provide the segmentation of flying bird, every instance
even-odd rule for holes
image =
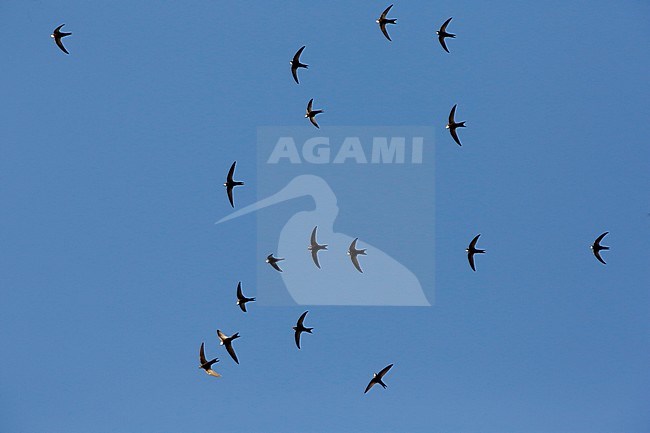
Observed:
[[[474,237],[472,241],[470,243],[466,251],[468,254],[468,260],[471,267],[473,271],[476,271],[475,266],[474,259],[474,255],[479,253],[481,254],[486,253],[486,251],[481,249],[478,249],[475,247],[478,240],[481,235],[479,233],[478,235]]]
[[[450,17],[451,18],[447,19],[436,33],[438,35],[438,39],[441,45],[446,52],[449,53],[449,51],[446,45],[445,38],[454,38],[457,36],[454,34],[448,33],[447,34],[446,29],[452,18]]]
[[[69,53],[64,46],[61,40],[64,37],[71,35],[73,33],[61,32],[60,29],[66,24],[62,24],[56,28],[51,35],[52,38],[54,38],[55,42],[58,46],[64,53],[69,54]]]
[[[314,263],[320,269],[321,267],[319,263],[318,255],[318,251],[323,250],[327,250],[327,245],[321,245],[317,243],[316,236],[317,226],[315,226],[311,234],[310,245],[307,250],[311,251],[311,255]]]
[[[355,267],[359,272],[363,273],[363,272],[359,264],[357,256],[360,254],[361,255],[366,255],[366,249],[356,249],[356,245],[358,238],[355,238],[350,245],[348,250],[347,255],[349,255]]]
[[[313,328],[308,328],[303,325],[304,321],[305,318],[308,312],[309,311],[305,311],[300,317],[297,322],[297,325],[293,327],[293,328],[295,332],[295,342],[299,350],[300,348],[301,350],[300,343],[300,339],[302,332],[312,333]]]
[[[307,69],[308,65],[300,62],[300,56],[305,48],[305,46],[302,46],[295,54],[293,58],[290,62],[291,66],[291,71],[294,79],[297,84],[299,84],[299,82],[297,74],[297,69],[299,68],[303,68]]]
[[[199,368],[203,369],[207,374],[216,377],[220,377],[222,376],[211,368],[213,364],[219,362],[218,358],[215,358],[209,361],[206,360],[204,349],[204,343],[202,343],[200,347],[199,358],[200,356],[200,363]]]
[[[236,164],[236,160],[231,166],[229,171],[227,177],[226,183],[224,183],[224,187],[226,187],[228,198],[231,205],[234,209],[233,194],[233,187],[238,186],[244,185],[244,182],[236,181],[233,180],[233,176]]]
[[[239,282],[237,288],[237,304],[243,312],[247,312],[245,303],[249,302],[256,301],[256,298],[249,298],[244,296],[242,292],[241,286],[241,282]]]
[[[390,5],[390,6],[386,8],[379,18],[376,21],[379,25],[382,32],[386,38],[390,41],[392,41],[388,33],[386,28],[386,24],[396,24],[396,19],[387,19],[386,17],[388,13],[393,6],[393,4]]]
[[[446,129],[449,129],[452,137],[456,143],[460,146],[462,146],[457,134],[456,129],[460,127],[466,127],[465,121],[460,122],[456,122],[454,118],[457,105],[456,103],[452,108],[449,115],[449,121],[447,125],[446,124]]]
[[[392,368],[393,364],[390,364],[383,369],[378,373],[373,373],[373,377],[368,384],[364,392],[364,394],[368,392],[375,384],[379,384],[380,385],[386,390],[387,386],[382,380],[383,376]]]
[[[266,259],[266,263],[270,264],[273,268],[280,272],[283,272],[281,268],[276,264],[280,261],[284,260],[284,258],[276,258],[272,255],[274,254],[269,254]]]
[[[308,104],[305,117],[309,119],[312,124],[317,128],[319,129],[319,125],[317,123],[315,119],[315,116],[319,114],[325,112],[322,110],[312,110],[313,98],[308,102]]]
[[[594,255],[601,263],[606,264],[606,263],[602,258],[599,252],[603,250],[607,250],[611,249],[607,246],[600,245],[601,240],[610,232],[604,232],[595,240],[591,247],[592,250]]]
[[[232,335],[233,336],[228,336],[223,333],[219,330],[217,330],[217,334],[220,340],[220,345],[224,345],[232,358],[238,365],[239,363],[237,356],[232,346],[232,341],[240,337],[238,332]]]

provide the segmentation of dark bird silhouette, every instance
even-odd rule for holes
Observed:
[[[392,368],[393,364],[390,364],[383,369],[378,373],[373,373],[373,377],[368,384],[364,392],[364,394],[368,392],[375,384],[379,384],[380,385],[386,390],[387,386],[382,380],[383,376]]]
[[[446,129],[449,129],[452,137],[456,143],[460,146],[462,146],[457,134],[456,129],[460,127],[466,127],[465,121],[459,122],[455,122],[455,113],[457,106],[457,104],[452,107],[449,116],[449,121],[447,125],[446,124]]]
[[[297,84],[299,84],[299,80],[297,74],[297,69],[299,68],[303,68],[307,69],[308,65],[300,62],[300,56],[305,48],[305,46],[302,46],[295,54],[293,58],[290,62],[291,66],[291,71],[294,79]]]
[[[250,302],[257,300],[255,299],[257,298],[249,298],[244,296],[242,292],[241,286],[241,282],[239,282],[237,288],[237,304],[243,312],[247,312],[245,303]]]
[[[226,183],[224,183],[224,187],[226,187],[228,198],[231,205],[234,209],[233,192],[233,187],[238,186],[244,185],[244,182],[236,181],[233,180],[233,176],[236,164],[236,160],[231,166],[229,171],[227,177]]]
[[[393,6],[393,4],[390,5],[390,6],[386,8],[379,18],[376,21],[379,25],[382,32],[386,38],[390,41],[392,41],[388,33],[386,28],[386,24],[396,24],[396,19],[387,19],[386,17],[388,13]]]
[[[237,356],[232,346],[232,341],[240,337],[238,332],[232,335],[233,336],[228,336],[219,330],[217,330],[217,334],[220,340],[220,345],[224,345],[232,358],[238,365],[239,363]]]
[[[284,258],[276,258],[272,255],[274,254],[269,254],[266,259],[266,263],[270,264],[273,268],[280,272],[283,272],[281,268],[276,264],[280,261],[284,260]]]
[[[449,53],[449,51],[446,45],[445,38],[454,38],[457,36],[454,34],[448,33],[447,34],[446,29],[452,18],[450,18],[445,21],[441,27],[436,33],[438,35],[438,39],[441,45],[446,52]]]
[[[57,45],[64,53],[69,54],[69,53],[64,46],[61,40],[64,37],[71,35],[73,33],[61,32],[60,29],[66,24],[62,24],[56,28],[51,35],[52,39],[53,37]]]
[[[322,110],[314,110],[312,109],[313,101],[313,97],[308,103],[308,104],[305,117],[309,119],[312,124],[317,128],[319,128],[319,126],[316,121],[315,116],[319,114],[325,112]]]
[[[323,250],[327,250],[327,245],[321,245],[317,243],[316,237],[317,225],[313,230],[311,234],[310,242],[310,246],[308,246],[308,250],[311,251],[311,255],[314,263],[320,269],[321,267],[319,263],[318,251]]]
[[[611,249],[607,246],[600,245],[601,240],[610,232],[604,232],[595,240],[591,247],[592,250],[594,255],[601,263],[606,264],[606,263],[602,258],[599,252],[603,250],[607,250]]]
[[[218,358],[215,358],[207,362],[204,351],[204,343],[202,343],[200,347],[199,358],[200,356],[200,363],[199,368],[203,369],[207,374],[216,377],[220,377],[222,376],[211,368],[213,364],[219,362]]]
[[[309,311],[305,311],[300,317],[297,322],[297,325],[292,328],[295,332],[295,342],[299,350],[300,348],[301,350],[300,341],[300,340],[302,332],[306,332],[311,334],[314,328],[308,328],[303,325],[304,321],[305,318],[308,312]]]
[[[348,253],[346,254],[350,256],[351,260],[355,267],[359,272],[363,273],[363,272],[358,261],[358,255],[366,255],[366,249],[356,249],[356,245],[358,238],[355,238],[349,247]]]
[[[481,254],[486,253],[486,251],[481,249],[476,249],[475,247],[478,240],[481,235],[479,233],[478,235],[474,237],[472,241],[470,243],[466,251],[468,254],[468,260],[471,267],[473,271],[476,271],[475,266],[474,259],[474,255],[477,254]]]

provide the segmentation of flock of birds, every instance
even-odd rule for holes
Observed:
[[[212,369],[213,365],[220,361],[216,357],[207,361],[205,354],[205,343],[202,341],[199,352],[199,368],[204,370],[207,374],[216,377],[222,377],[219,373]],[[235,186],[243,186],[244,182],[233,180],[236,165],[236,161],[231,164],[224,185],[230,205],[234,208],[233,190]],[[233,346],[233,341],[240,338],[239,333],[228,336],[218,329],[217,334],[221,345],[225,346],[226,350],[235,363],[240,364]],[[451,109],[446,127],[454,141],[460,146],[462,145],[457,133],[457,128],[466,127],[465,121],[457,122],[455,116],[457,104]],[[293,328],[295,343],[299,350],[301,346],[301,335],[305,332],[311,334],[314,328],[304,326],[304,321],[309,311],[304,311]],[[327,244],[319,244],[316,240],[317,227],[313,228],[310,239],[310,244],[307,249],[311,252],[313,262],[320,270],[320,264],[318,258],[318,251],[327,250]],[[392,41],[386,26],[390,24],[397,24],[397,19],[386,17],[393,6],[391,3],[382,13],[376,21],[387,40]],[[307,69],[308,65],[301,62],[300,57],[307,46],[302,46],[295,54],[290,62],[292,75],[295,82],[299,85],[298,69]],[[476,245],[481,235],[477,234],[471,241],[466,250],[469,264],[472,270],[476,271],[474,255],[479,254],[485,254],[486,250],[478,249]],[[440,44],[446,53],[450,53],[446,43],[446,38],[456,38],[455,34],[447,33],[447,28],[453,18],[448,18],[436,32]],[[356,249],[358,238],[354,238],[347,252],[354,266],[359,272],[363,272],[358,260],[358,255],[366,255],[366,249]],[[394,365],[390,364],[377,373],[373,373],[373,377],[365,388],[364,395],[376,384],[386,388],[383,378]],[[604,232],[591,244],[591,249],[596,259],[606,265],[600,253],[604,250],[609,250],[608,246],[601,245],[601,241],[610,232]],[[62,24],[55,28],[51,36],[57,45],[65,54],[69,54],[62,42],[62,38],[69,36],[73,33],[60,31],[65,24]],[[315,128],[320,128],[315,117],[325,111],[321,109],[313,109],[313,98],[308,101],[305,116]],[[247,313],[246,304],[257,299],[244,296],[239,282],[237,288],[237,304],[244,313]],[[275,257],[269,253],[265,262],[281,273],[283,271],[277,263],[285,259]]]
[[[328,244],[319,244],[316,239],[317,235],[317,226],[315,226],[311,233],[310,240],[310,244],[306,249],[311,252],[312,260],[317,268],[321,269],[318,252],[322,250],[327,250]],[[358,258],[359,255],[366,255],[366,249],[358,249],[356,246],[359,238],[355,238],[350,245],[346,254],[350,257],[352,263],[358,272],[363,273],[363,271],[359,263]],[[270,264],[274,269],[280,272],[284,271],[279,267],[278,262],[286,259],[282,258],[277,258],[272,255],[274,254],[269,254],[266,259],[266,263]]]

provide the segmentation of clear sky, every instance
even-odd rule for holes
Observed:
[[[0,141],[0,427],[2,432],[384,432],[646,432],[650,430],[650,252],[650,125],[649,90],[650,5],[644,1],[450,2],[398,1],[390,12],[398,24],[389,28],[393,43],[385,40],[375,21],[388,2],[239,2],[195,1],[112,2],[5,0],[0,3],[3,18]],[[235,193],[238,205],[256,201],[257,130],[261,126],[309,126],[303,112],[310,97],[316,98],[320,127],[414,125],[436,128],[435,184],[403,189],[427,203],[435,199],[435,216],[429,225],[406,224],[388,213],[365,218],[363,230],[411,236],[416,229],[435,239],[435,260],[422,279],[436,278],[433,307],[322,307],[250,305],[245,315],[235,305],[235,285],[242,280],[246,295],[256,296],[258,257],[254,215],[221,226],[213,223],[231,212],[222,184],[231,162],[238,160],[237,178],[247,183]],[[444,128],[452,104],[468,127],[460,131],[463,147],[456,146]],[[207,356],[218,356],[219,380],[198,370],[198,346],[205,340]],[[234,344],[242,364],[234,364],[216,338],[216,329],[242,334]],[[478,232],[487,254],[477,258],[477,272],[470,271],[464,249]],[[306,324],[315,328],[297,351],[290,326],[308,309]],[[396,364],[385,378],[388,388],[362,393],[372,374],[390,363]],[[300,87],[292,81],[288,62],[301,45],[306,45]],[[449,17],[455,17],[447,29],[458,36],[448,42],[449,55],[438,44],[434,31]],[[73,35],[63,40],[71,55],[62,54],[48,35],[62,22]],[[607,266],[597,263],[588,246],[604,230]],[[383,196],[379,189],[360,204],[370,206]]]

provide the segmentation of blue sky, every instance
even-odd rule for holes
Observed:
[[[265,3],[13,1],[0,2],[3,17],[0,144],[0,355],[0,428],[9,432],[192,432],[235,431],[648,432],[650,263],[647,248],[650,225],[649,68],[650,6],[642,1],[504,2],[401,2],[392,8],[391,44],[374,22],[387,2],[285,2],[282,8]],[[411,191],[435,196],[435,221],[422,229],[435,238],[435,304],[432,308],[264,307],[253,304],[245,315],[233,303],[238,280],[248,296],[256,296],[255,217],[225,227],[213,223],[231,211],[221,184],[232,161],[238,160],[237,176],[248,183],[235,196],[243,204],[256,200],[256,139],[258,126],[305,125],[304,106],[312,96],[326,112],[318,118],[321,126],[435,126],[435,187]],[[457,102],[459,120],[468,120],[458,148],[444,129],[450,107]],[[305,308],[315,334],[305,336],[302,351],[295,349],[291,327]],[[197,369],[198,348],[202,340],[224,378],[213,379]],[[477,232],[488,254],[477,258],[478,273],[469,270],[464,249]],[[242,365],[235,365],[218,343],[216,329],[243,336],[234,343]],[[288,61],[301,45],[307,45],[300,87],[291,78]],[[388,388],[362,392],[373,373],[391,362],[396,364],[386,378]],[[384,214],[365,221],[377,230],[415,230]],[[609,231],[604,267],[590,254],[589,245],[603,231]],[[450,31],[458,35],[443,53],[434,32],[451,15]],[[48,35],[62,22],[73,35],[63,40],[71,55],[61,53]]]

